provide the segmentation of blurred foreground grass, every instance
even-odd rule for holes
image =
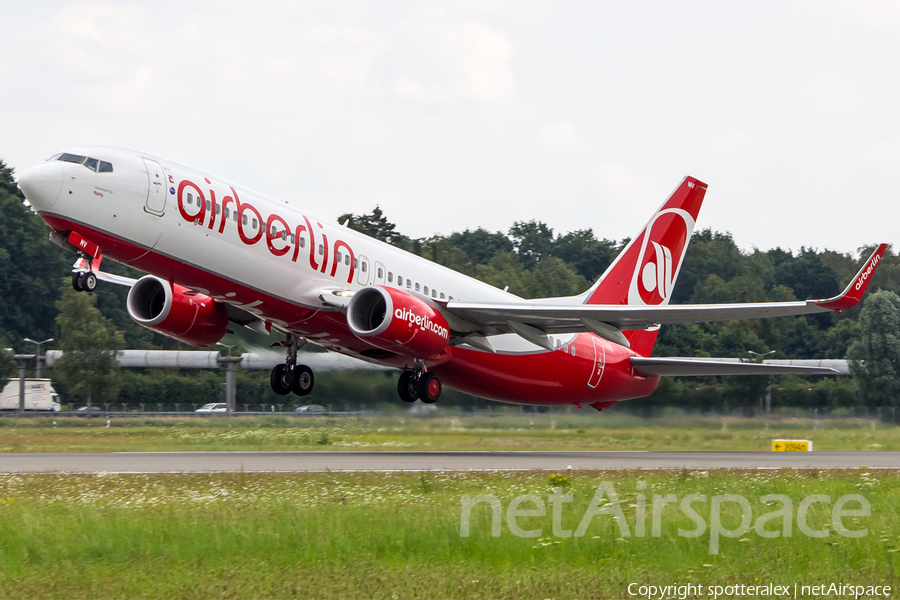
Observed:
[[[644,418],[620,414],[599,414],[587,411],[581,414],[530,414],[415,417],[402,414],[387,416],[302,417],[277,415],[261,417],[159,418],[113,417],[107,426],[107,418],[0,418],[0,452],[207,451],[250,450],[406,450],[411,451],[532,450],[630,450],[767,451],[773,438],[811,439],[818,451],[869,450],[900,450],[900,427],[870,419],[846,418],[833,419],[712,417],[691,416]]]
[[[572,472],[563,474],[482,472],[406,474],[325,473],[305,474],[0,475],[0,598],[96,598],[314,597],[319,598],[623,598],[629,583],[727,585],[848,583],[897,586],[900,542],[900,471],[788,471]],[[678,529],[691,530],[697,526],[678,505],[689,493],[707,496],[691,505],[708,525],[712,496],[733,493],[748,499],[753,517],[748,530],[737,538],[721,538],[718,554],[711,554],[709,532],[693,538],[678,536]],[[624,536],[610,515],[595,515],[583,536],[561,537],[553,533],[553,510],[547,496],[558,486],[573,499],[563,504],[560,523],[564,530],[576,530],[600,482],[612,483],[631,535]],[[753,525],[759,516],[782,507],[760,501],[768,493],[791,497],[791,537],[762,538]],[[868,530],[862,538],[843,537],[834,530],[832,508],[838,496],[859,493],[871,503],[871,517],[844,517],[844,527]],[[542,529],[536,538],[515,537],[508,526],[509,501],[522,494],[533,494],[547,503],[545,516],[520,517],[514,521],[521,529]],[[462,495],[491,494],[500,500],[503,511],[500,537],[491,537],[491,507],[484,503],[473,508],[469,537],[460,537]],[[810,538],[800,533],[797,514],[800,501],[812,494],[828,495],[828,501],[811,504],[805,522],[826,537]],[[660,537],[651,536],[653,496],[676,495],[677,501],[662,509]],[[741,512],[732,504],[722,510],[722,526],[733,530],[741,523]],[[635,528],[638,495],[646,495],[646,531],[641,537]],[[782,532],[783,517],[765,524],[768,532]],[[519,509],[535,508],[527,501]]]

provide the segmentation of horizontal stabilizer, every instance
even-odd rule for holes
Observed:
[[[798,361],[766,361],[762,363],[741,362],[740,359],[730,358],[657,357],[651,358],[634,356],[630,359],[634,369],[646,376],[709,376],[732,375],[833,375],[848,374],[845,361],[818,360]]]

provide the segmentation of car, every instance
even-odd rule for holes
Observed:
[[[227,403],[209,403],[195,410],[195,414],[206,414],[223,413],[227,413]]]
[[[295,414],[303,415],[320,414],[326,413],[324,407],[320,405],[303,405],[305,406],[300,406],[295,409]]]
[[[88,407],[84,406],[73,411],[74,416],[87,416],[89,411],[88,410],[90,407],[90,415],[98,415],[103,412],[99,407],[95,406]]]

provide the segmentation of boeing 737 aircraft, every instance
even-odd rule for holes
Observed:
[[[281,335],[287,357],[271,373],[271,386],[278,394],[309,394],[315,381],[311,369],[297,362],[299,348],[311,341],[330,350],[402,370],[397,389],[403,401],[437,402],[444,385],[491,400],[528,405],[588,405],[600,410],[616,402],[651,395],[663,375],[828,374],[832,369],[690,358],[652,358],[651,354],[660,325],[810,314],[844,310],[858,303],[887,245],[881,244],[842,294],[829,299],[790,302],[711,305],[669,305],[707,185],[687,176],[591,288],[577,297],[526,300],[306,212],[296,198],[288,202],[271,199],[204,172],[144,153],[112,147],[84,146],[60,153],[21,174],[19,185],[33,209],[51,227],[50,240],[79,257],[72,282],[77,290],[94,291],[100,278],[132,286],[126,303],[130,316],[145,327],[195,346],[211,346],[236,326]],[[100,272],[103,256],[149,273],[136,281]]]

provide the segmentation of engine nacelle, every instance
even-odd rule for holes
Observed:
[[[437,357],[444,349],[449,341],[449,326],[441,313],[424,301],[405,291],[382,286],[373,286],[357,291],[350,301],[347,314],[348,325],[354,334],[380,348],[420,359]]]
[[[147,275],[137,281],[131,289],[127,298],[127,309],[130,316],[138,323],[147,328],[185,343],[196,346],[210,346],[221,340],[227,331],[228,319],[224,305],[205,295],[191,292],[186,288],[151,275]]]

